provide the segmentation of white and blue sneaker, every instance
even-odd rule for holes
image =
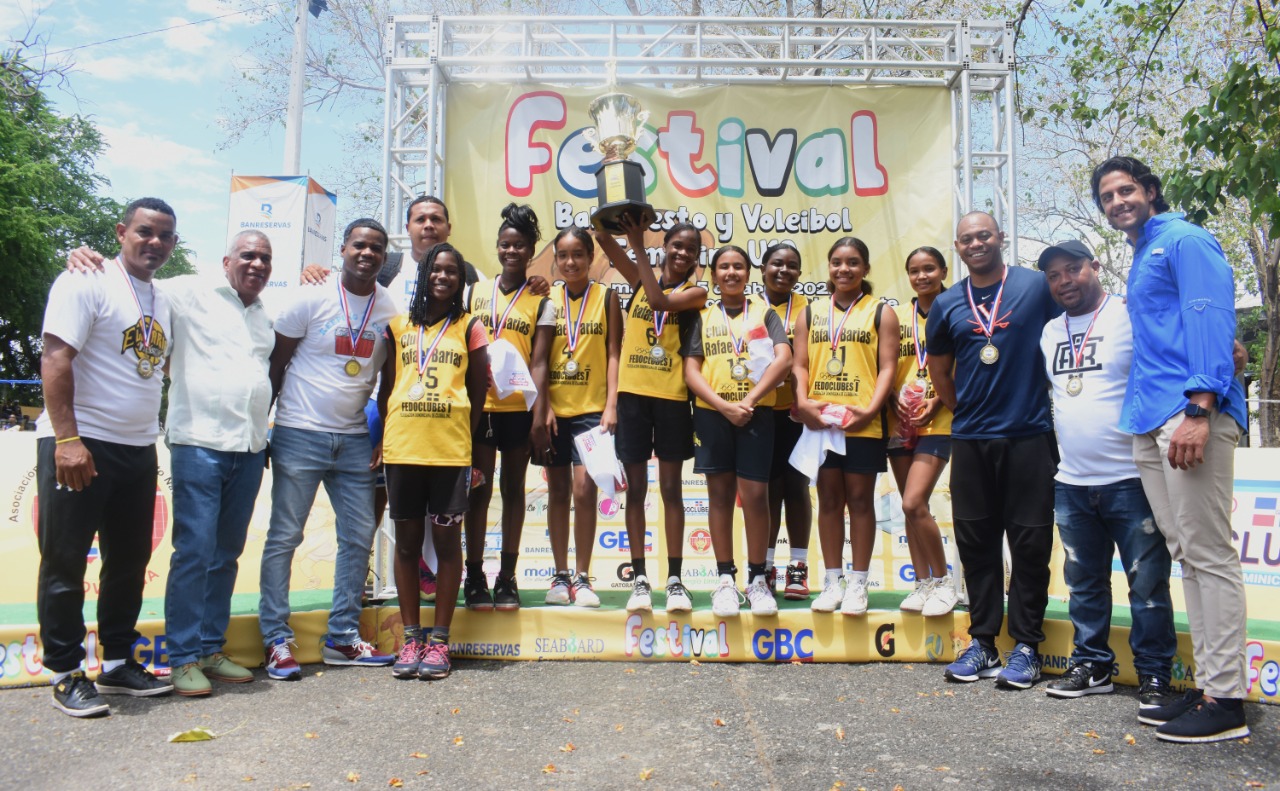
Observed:
[[[987,649],[978,640],[973,639],[967,648],[958,659],[945,668],[944,675],[948,681],[967,683],[981,679],[995,677],[1001,673],[1002,666],[998,654],[993,650]]]
[[[1035,649],[1025,643],[1017,643],[1013,651],[1006,655],[1006,667],[997,675],[997,685],[1005,688],[1022,689],[1028,689],[1039,680],[1041,673],[1042,661]]]

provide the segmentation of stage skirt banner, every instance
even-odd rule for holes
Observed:
[[[835,618],[821,624],[805,610],[784,610],[778,622],[744,617],[724,624],[702,611],[672,620],[658,612],[636,619],[617,609],[589,613],[570,608],[525,608],[518,621],[459,610],[454,632],[462,656],[521,659],[718,659],[724,661],[869,661],[878,658],[929,662],[951,656],[964,639],[968,616],[961,612],[936,624],[886,611],[867,621]],[[1231,526],[1244,573],[1251,632],[1246,652],[1251,698],[1280,703],[1280,538],[1280,449],[1239,449]],[[36,441],[30,433],[0,433],[0,484],[7,495],[0,550],[6,572],[0,579],[0,687],[46,682],[41,664],[34,606],[39,557],[36,535]],[[162,599],[168,577],[172,502],[168,452],[160,443],[152,557],[145,586],[139,657],[164,667]],[[868,581],[872,593],[909,591],[915,585],[900,503],[891,475],[880,475],[876,490],[876,541]],[[245,662],[262,662],[255,616],[258,573],[271,510],[271,473],[267,472],[256,504],[235,590],[241,603],[229,637],[228,650]],[[333,511],[321,487],[292,566],[292,591],[327,607],[336,554]],[[546,517],[546,485],[541,468],[530,466],[526,483],[526,517],[518,569],[520,590],[538,597],[549,582],[553,567]],[[590,569],[597,590],[625,594],[633,579],[624,521],[625,492],[617,500],[597,499],[598,526]],[[684,582],[695,591],[710,591],[717,583],[708,527],[705,480],[687,467],[683,475],[685,522],[681,550],[684,557]],[[650,463],[646,512],[645,554],[661,578],[668,550],[656,480],[656,463]],[[397,607],[367,607],[363,621],[367,636],[391,650],[400,635]],[[317,650],[326,625],[322,611],[294,614],[302,661]],[[1047,622],[1052,644],[1045,648],[1053,671],[1064,671],[1070,651],[1070,622]],[[950,565],[956,563],[946,474],[930,504],[942,530]],[[485,567],[491,578],[498,569],[501,498],[493,497],[486,526]],[[1061,606],[1069,596],[1062,579],[1063,551],[1056,537],[1051,563],[1051,606]],[[1125,630],[1117,626],[1110,640],[1119,657],[1120,681],[1132,676]],[[85,584],[86,602],[97,600],[99,559],[96,544],[89,554]],[[734,557],[743,583],[746,562],[741,510],[735,512]],[[808,556],[815,595],[825,566],[814,528]],[[1126,578],[1118,556],[1113,561],[1112,588],[1117,607],[1127,604]],[[1174,674],[1188,678],[1192,655],[1184,628]],[[784,568],[792,554],[784,526],[776,547],[776,564]],[[1181,570],[1175,562],[1171,586],[1174,606],[1182,619]],[[850,548],[846,542],[840,565],[849,570]],[[570,529],[570,563],[576,554]]]
[[[953,236],[950,95],[946,88],[723,86],[669,90],[624,86],[650,113],[631,159],[643,167],[648,202],[656,208],[659,218],[646,234],[646,256],[657,263],[664,232],[677,222],[690,222],[702,231],[704,266],[718,247],[731,244],[744,248],[757,268],[768,245],[788,241],[801,252],[803,272],[798,290],[810,297],[827,293],[827,251],[838,238],[855,235],[869,246],[875,292],[902,300],[912,295],[904,270],[906,254],[924,244],[949,252]],[[463,84],[450,86],[447,99],[445,199],[450,208],[454,243],[481,271],[496,273],[495,251],[501,208],[509,202],[528,203],[536,210],[545,233],[530,272],[555,278],[551,241],[557,231],[572,225],[586,228],[597,201],[596,171],[602,159],[583,132],[593,125],[586,109],[606,89],[523,84]],[[629,294],[629,287],[599,254],[592,266],[592,277]]]

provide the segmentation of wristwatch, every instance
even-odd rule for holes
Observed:
[[[1202,417],[1207,418],[1210,416],[1210,410],[1195,404],[1189,404],[1184,411],[1184,415],[1189,418],[1198,418]]]

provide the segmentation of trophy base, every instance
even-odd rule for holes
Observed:
[[[596,173],[598,198],[601,202],[592,219],[593,227],[619,236],[624,232],[618,222],[623,216],[630,215],[642,225],[646,227],[654,222],[657,217],[653,207],[646,202],[642,167],[638,163],[627,160],[605,161]]]

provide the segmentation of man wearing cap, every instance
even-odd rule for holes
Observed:
[[[1247,690],[1246,647],[1246,599],[1239,554],[1232,542],[1230,515],[1233,508],[1234,450],[1247,423],[1244,392],[1233,372],[1233,348],[1236,326],[1234,275],[1215,237],[1170,210],[1161,193],[1161,180],[1143,163],[1131,157],[1113,157],[1095,168],[1091,179],[1092,197],[1113,227],[1124,232],[1135,253],[1127,282],[1127,305],[1133,328],[1134,354],[1120,426],[1134,436],[1133,451],[1145,492],[1173,558],[1181,564],[1185,607],[1192,637],[1196,686],[1179,701],[1139,713],[1140,723],[1158,725],[1156,736],[1165,741],[1197,743],[1239,738],[1249,735],[1242,702]]]
[[[1064,578],[1069,590],[1069,612],[1074,628],[1074,645],[1068,670],[1046,686],[1050,697],[1073,698],[1111,692],[1115,655],[1108,645],[1112,608],[1111,581],[1113,556],[1118,548],[1128,587],[1132,623],[1129,640],[1140,685],[1140,712],[1170,703],[1169,684],[1176,640],[1169,583],[1171,559],[1143,491],[1132,451],[1132,436],[1119,427],[1133,353],[1131,325],[1123,300],[1107,296],[1098,277],[1100,267],[1089,248],[1078,240],[1068,240],[1047,248],[1038,259],[1054,299],[1067,312],[1045,324],[1041,344],[1052,393],[1060,459],[1055,486],[1055,517],[1065,553]]]

